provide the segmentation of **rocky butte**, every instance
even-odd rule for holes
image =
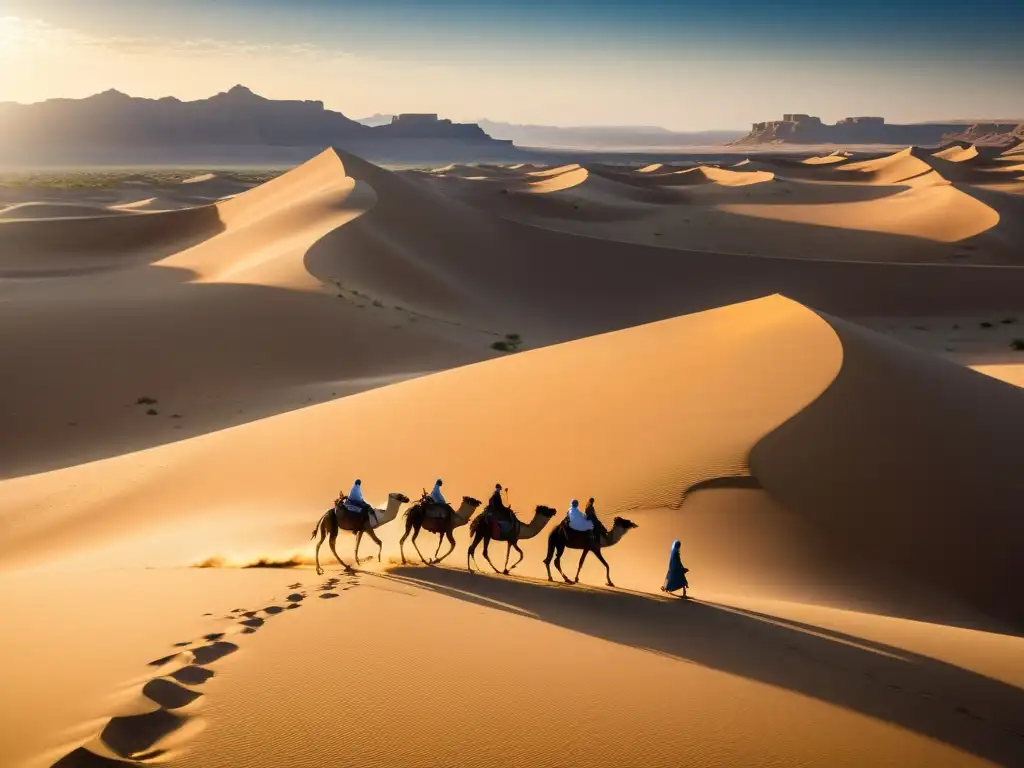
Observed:
[[[780,144],[832,144],[845,145],[868,144],[911,145],[939,145],[950,141],[961,140],[983,145],[998,146],[1013,145],[1024,139],[1024,120],[1001,122],[993,121],[904,124],[888,124],[883,117],[873,116],[846,117],[833,125],[825,123],[818,117],[800,113],[783,114],[781,120],[754,123],[749,135],[730,143],[734,145]]]

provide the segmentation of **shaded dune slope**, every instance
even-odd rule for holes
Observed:
[[[149,263],[214,236],[224,230],[215,205],[155,213],[133,213],[48,220],[16,220],[0,222],[0,277],[60,276]]]
[[[1024,555],[1018,543],[1024,538],[1024,479],[1019,470],[1019,457],[1024,449],[1024,393],[1018,388],[911,349],[839,319],[826,317],[842,343],[843,359],[837,378],[815,402],[760,441],[750,455],[751,470],[773,497],[835,534],[850,546],[871,553],[879,563],[900,568],[1019,627],[1024,626],[1024,611],[1011,575],[1024,569]]]

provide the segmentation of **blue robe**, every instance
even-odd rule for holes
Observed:
[[[675,541],[672,546],[667,574],[664,582],[663,589],[670,592],[678,590],[689,586],[685,574],[689,570],[682,565],[679,552],[680,546],[680,541]]]

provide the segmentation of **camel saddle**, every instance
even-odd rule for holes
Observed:
[[[367,522],[371,520],[368,513],[356,505],[352,504],[346,499],[331,509],[331,511],[338,527],[343,530],[356,530],[360,528]]]
[[[567,546],[574,548],[583,548],[588,545],[592,547],[598,543],[598,532],[596,528],[589,531],[579,531],[570,527],[567,520],[564,520],[560,523],[560,527],[566,540]]]
[[[423,509],[424,517],[429,518],[435,518],[439,519],[444,518],[449,514],[449,506],[438,502],[427,496],[423,502]]]

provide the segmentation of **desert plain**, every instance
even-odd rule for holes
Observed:
[[[27,768],[138,765],[206,766],[1024,766],[1024,472],[1024,150],[950,147],[796,157],[760,155],[717,164],[470,165],[391,171],[334,148],[285,173],[124,174],[70,185],[26,176],[0,185],[0,664],[0,764]],[[441,566],[425,566],[403,534],[404,514],[378,530],[384,550],[364,538],[356,573],[344,572],[325,545],[316,575],[310,529],[357,476],[376,507],[396,493],[415,499],[440,476],[449,500],[486,499],[497,481],[524,522],[542,505],[558,510],[509,576],[494,572],[478,549],[475,575],[467,572],[468,527]],[[593,498],[605,524],[620,516],[637,525],[605,552],[615,587],[592,557],[575,585],[545,573],[546,541],[573,498]],[[659,592],[673,539],[689,569],[689,599]],[[351,564],[353,537],[342,532],[337,551]],[[437,538],[424,532],[416,544],[429,558]],[[501,571],[505,546],[495,541],[489,554]],[[573,576],[579,558],[570,549],[562,565]]]

